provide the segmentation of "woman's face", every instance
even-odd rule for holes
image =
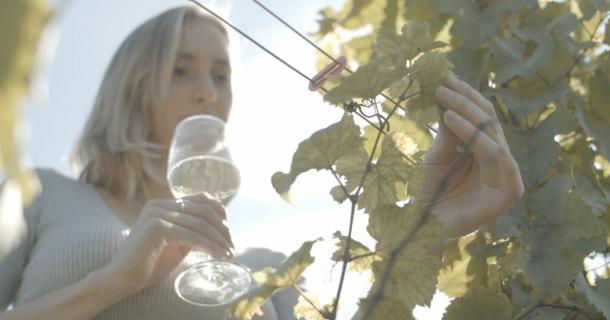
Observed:
[[[184,25],[170,86],[165,100],[153,109],[153,139],[158,143],[169,146],[176,125],[183,119],[189,116],[197,114],[206,114],[215,116],[227,122],[232,102],[231,77],[231,69],[229,59],[227,38],[215,24],[201,19],[192,19]]]

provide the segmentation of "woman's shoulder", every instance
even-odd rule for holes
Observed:
[[[277,268],[283,263],[287,256],[282,253],[270,250],[271,249],[256,247],[250,247],[243,252],[239,254],[235,257],[235,261],[239,263],[243,264],[247,266],[253,271],[257,271],[267,267]]]
[[[32,168],[37,176],[41,187],[40,194],[44,194],[46,196],[50,194],[64,194],[68,193],[73,195],[81,193],[88,185],[86,182],[80,181],[61,172],[53,168],[39,167]]]
[[[48,184],[67,183],[72,184],[77,183],[78,185],[79,181],[78,180],[63,173],[58,171],[57,169],[46,167],[35,167],[31,169],[36,173],[36,174],[42,185],[43,184]]]

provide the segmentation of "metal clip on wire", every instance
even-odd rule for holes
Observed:
[[[326,81],[328,77],[334,75],[338,74],[345,68],[347,61],[345,57],[340,57],[328,65],[312,78],[309,84],[309,90],[315,91],[321,88]]]

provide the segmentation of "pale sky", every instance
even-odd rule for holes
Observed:
[[[230,121],[227,126],[227,137],[234,161],[241,172],[242,184],[236,196],[227,209],[232,236],[238,251],[251,247],[264,247],[287,255],[298,248],[302,242],[320,237],[329,239],[316,250],[319,260],[307,274],[308,288],[324,297],[334,297],[340,268],[336,267],[330,277],[331,266],[327,263],[332,234],[339,229],[346,235],[350,209],[347,203],[339,205],[328,195],[336,180],[327,172],[308,172],[299,177],[291,191],[294,206],[284,202],[271,186],[270,177],[276,171],[287,171],[298,144],[316,131],[340,120],[342,111],[323,102],[319,94],[308,90],[307,81],[244,38],[236,35],[237,56],[234,60],[234,103]],[[33,101],[25,108],[24,116],[29,126],[29,136],[24,143],[24,151],[33,166],[53,168],[70,176],[67,157],[88,116],[103,73],[120,42],[140,23],[163,10],[187,2],[175,0],[74,0],[64,2],[69,4],[56,23],[52,33],[55,42],[54,59],[47,66]],[[234,0],[230,6],[230,21],[309,76],[314,76],[315,49],[279,23],[252,2],[245,0]],[[341,0],[303,0],[293,1],[267,0],[262,2],[277,14],[289,21],[298,30],[309,33],[317,30],[317,11],[323,7],[341,5]],[[340,319],[348,319],[353,313],[359,296],[364,294],[363,277],[351,276],[344,287]],[[365,216],[359,215],[356,220],[355,238],[366,243],[371,243],[365,232],[367,221]],[[440,319],[442,312],[437,308],[432,312],[417,311],[418,319]]]

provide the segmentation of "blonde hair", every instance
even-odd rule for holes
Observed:
[[[95,101],[92,112],[76,145],[71,154],[70,160],[81,181],[85,181],[107,191],[121,199],[127,199],[148,197],[145,180],[150,179],[160,183],[164,182],[166,169],[163,164],[168,151],[166,147],[151,141],[151,115],[154,101],[162,101],[169,85],[184,24],[191,19],[202,19],[216,25],[229,38],[226,28],[217,20],[194,6],[188,5],[168,10],[145,22],[133,31],[122,43],[112,59],[104,76]]]

